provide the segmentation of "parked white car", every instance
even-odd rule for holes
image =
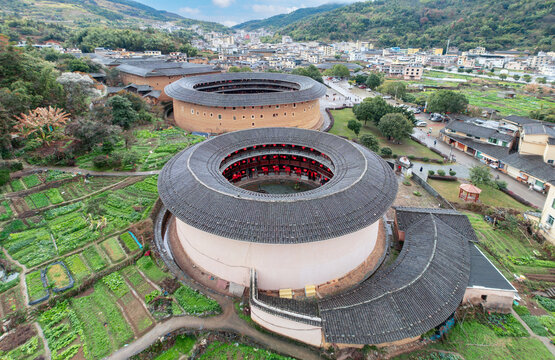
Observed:
[[[420,121],[416,122],[415,126],[420,127],[426,127],[427,125],[428,124],[424,121]]]

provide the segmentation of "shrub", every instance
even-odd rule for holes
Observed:
[[[386,156],[391,156],[393,153],[391,148],[387,147],[384,147],[380,149],[381,155]]]
[[[10,173],[8,169],[0,169],[0,186],[2,186],[6,184],[10,181]]]
[[[397,154],[393,154],[392,157],[395,159],[397,159],[398,155]]]
[[[411,160],[414,160],[416,157],[413,155],[408,155],[407,158]]]
[[[161,295],[161,292],[159,290],[155,290],[145,295],[145,300],[147,304],[150,303],[159,296]]]
[[[431,176],[435,174],[435,171],[433,170],[428,170],[428,175]]]
[[[446,173],[445,172],[443,169],[439,169],[437,172],[438,175],[441,176],[445,176]]]
[[[456,171],[452,170],[450,170],[449,173],[450,176],[455,176],[456,175]]]
[[[507,182],[502,180],[495,180],[495,185],[497,189],[506,189],[507,187]]]
[[[411,186],[411,182],[409,180],[405,180],[401,183],[403,183],[403,185],[407,186]]]
[[[424,162],[428,162],[431,160],[427,157],[423,157],[422,160]]]
[[[536,296],[535,298],[542,307],[551,312],[555,311],[555,300],[548,298],[540,296]]]
[[[418,191],[414,191],[413,194],[418,197],[420,197],[423,195]]]
[[[518,315],[521,316],[525,315],[529,315],[530,313],[526,306],[520,305],[513,305],[513,308]]]

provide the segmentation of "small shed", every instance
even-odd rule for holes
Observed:
[[[471,184],[461,184],[459,188],[459,198],[465,201],[478,202],[479,196],[482,190],[479,188]]]

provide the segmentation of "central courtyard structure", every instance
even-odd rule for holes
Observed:
[[[247,73],[226,73],[187,77],[174,82],[165,87],[165,93],[172,98],[175,121],[178,126],[188,131],[219,133],[245,129],[265,127],[295,127],[309,129],[321,129],[323,121],[318,100],[326,94],[326,86],[308,77],[286,74],[264,73]]]
[[[209,278],[229,294],[246,296],[243,290],[248,288],[251,319],[267,329],[315,346],[397,345],[416,340],[430,330],[452,321],[455,312],[462,301],[506,311],[510,310],[516,290],[475,246],[478,240],[467,217],[451,209],[392,207],[399,186],[391,165],[363,146],[328,133],[296,128],[262,128],[237,131],[217,136],[184,150],[166,164],[158,179],[159,194],[163,205],[155,227],[155,237],[158,248],[177,267]],[[403,249],[395,259],[389,252],[393,241]]]

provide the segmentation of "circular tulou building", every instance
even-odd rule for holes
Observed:
[[[326,86],[308,77],[294,75],[267,73],[223,73],[182,78],[165,87],[164,92],[173,99],[174,118],[178,126],[188,131],[220,133],[251,128],[272,127],[279,126],[312,129],[319,129],[323,123],[318,100],[326,93]]]
[[[159,193],[164,204],[175,217],[179,244],[194,263],[212,274],[229,281],[248,287],[250,268],[257,269],[260,289],[276,290],[284,288],[301,289],[308,285],[318,285],[343,276],[362,264],[374,251],[378,235],[379,221],[394,199],[398,185],[389,166],[380,157],[360,146],[330,134],[307,130],[284,128],[268,128],[239,131],[218,136],[186,150],[175,157],[164,167],[159,179]]]
[[[511,302],[514,290],[499,272],[500,280],[494,280],[496,270],[478,250],[471,252],[469,243],[478,241],[468,218],[454,210],[398,207],[389,212],[398,190],[396,177],[390,165],[376,154],[357,144],[328,133],[292,128],[263,128],[237,131],[217,136],[184,150],[168,162],[159,175],[158,187],[163,206],[155,226],[155,238],[161,254],[175,271],[184,271],[208,286],[239,296],[249,287],[250,316],[255,322],[272,331],[315,346],[361,346],[365,344],[395,345],[418,340],[420,336],[435,327],[445,329],[452,325],[454,313],[464,297],[499,299],[506,296]],[[400,254],[391,262],[385,261],[392,236],[403,246]],[[395,214],[390,226],[384,221],[386,212]],[[480,262],[472,267],[478,270],[471,274],[471,261]],[[506,286],[506,291],[500,293],[499,286]]]

